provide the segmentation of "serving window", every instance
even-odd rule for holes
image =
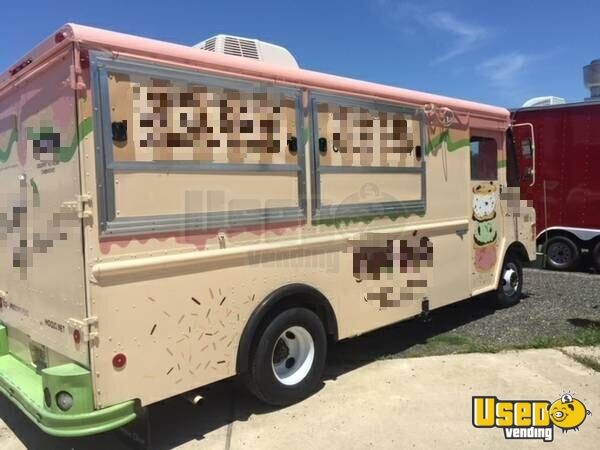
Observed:
[[[425,163],[422,150],[424,132],[421,113],[414,109],[399,106],[324,95],[313,95],[312,100],[313,128],[313,150],[315,167],[313,211],[316,218],[338,218],[380,214],[391,215],[423,211],[425,207]]]
[[[299,90],[209,76],[132,61],[118,61],[97,54],[94,60],[96,101],[102,106],[97,129],[101,129],[101,150],[102,174],[105,180],[102,196],[104,203],[103,232],[110,234],[136,233],[176,229],[206,229],[302,219],[305,211],[302,188],[304,173],[304,157],[299,128]]]
[[[113,161],[120,162],[192,161],[229,164],[296,164],[298,155],[287,143],[296,136],[296,98],[280,92],[263,89],[249,90],[212,86],[186,81],[155,78],[145,75],[109,73],[109,89],[112,102],[111,125],[117,127],[113,134]],[[119,127],[131,127],[131,138],[117,139]]]

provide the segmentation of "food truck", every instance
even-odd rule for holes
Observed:
[[[320,386],[328,344],[419,315],[475,295],[504,308],[519,302],[523,281],[522,263],[535,258],[535,211],[520,198],[509,111],[502,108],[300,69],[285,49],[229,36],[219,52],[216,45],[184,46],[69,23],[0,75],[0,390],[45,432],[58,436],[85,436],[121,427],[142,414],[147,405],[238,375],[258,398],[273,405],[287,405],[308,396]]]

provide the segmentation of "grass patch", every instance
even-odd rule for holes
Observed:
[[[451,332],[430,337],[424,343],[418,344],[408,349],[406,353],[406,357],[428,356],[467,353],[494,353],[505,350],[541,349],[571,346],[595,346],[600,345],[600,321],[579,322],[574,332],[567,335],[539,336],[534,338],[529,341],[517,344],[507,344],[495,341],[493,342],[485,341],[480,337],[473,337],[468,335]],[[598,371],[598,363],[584,356],[581,363]]]
[[[590,321],[587,324],[579,326],[572,335],[546,336],[536,338],[524,345],[515,347],[516,348],[550,348],[570,346],[591,346],[600,345],[600,324],[596,321]]]
[[[413,346],[407,352],[407,356],[411,357],[418,356],[429,356],[449,354],[474,353],[494,353],[503,349],[499,346],[494,344],[487,343],[463,334],[452,333],[437,335],[430,338],[424,343]]]
[[[575,339],[577,343],[577,345],[584,346],[596,345],[600,344],[600,324],[596,321],[591,324],[582,328],[577,331]]]
[[[458,351],[463,353],[466,352],[491,352],[498,351],[498,346],[488,343],[482,342],[481,339],[475,339],[467,335],[457,334],[446,334],[435,336],[427,340],[427,343],[440,347],[453,347]]]

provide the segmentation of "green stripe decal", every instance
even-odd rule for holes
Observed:
[[[67,162],[72,159],[79,145],[84,138],[92,132],[93,128],[93,121],[91,117],[88,117],[79,124],[78,129],[71,141],[71,145],[67,147],[61,147],[55,150],[58,155],[57,160],[60,162]],[[42,127],[39,132],[34,132],[32,128],[27,128],[27,140],[38,140],[43,139],[43,135],[49,133],[53,133],[52,127]]]
[[[471,144],[469,139],[463,139],[456,141],[452,141],[449,130],[445,130],[436,136],[432,137],[429,142],[426,148],[426,154],[429,154],[439,149],[443,143],[446,143],[449,152],[453,152],[461,148],[467,147]]]
[[[307,127],[303,127],[303,135],[304,143],[308,143],[309,142],[310,134],[309,130]]]
[[[367,225],[376,220],[383,219],[388,219],[394,221],[394,222],[401,218],[407,219],[409,217],[413,215],[424,217],[425,211],[413,213],[379,214],[368,215],[356,217],[345,217],[321,219],[313,219],[313,224],[316,225],[333,226],[338,229],[344,227],[354,224],[358,224],[361,223]]]
[[[30,184],[32,188],[34,195],[39,195],[39,190],[37,185],[33,178],[30,179]]]
[[[30,178],[30,184],[32,188],[33,192],[33,203],[34,207],[39,207],[40,205],[40,200],[39,189],[37,185],[37,184],[33,178]]]
[[[18,141],[18,131],[17,129],[13,129],[9,138],[8,143],[6,149],[4,149],[0,148],[0,163],[5,163],[9,159],[12,149],[13,145]]]

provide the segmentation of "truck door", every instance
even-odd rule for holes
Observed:
[[[38,366],[51,365],[66,357],[88,366],[88,346],[85,342],[75,343],[69,319],[81,320],[86,317],[86,304],[82,244],[82,223],[78,216],[78,210],[81,191],[78,148],[80,140],[90,128],[77,122],[75,91],[70,86],[69,80],[73,54],[68,52],[48,63],[45,68],[30,76],[27,80],[0,93],[0,298],[0,319],[8,328],[10,350],[20,358]]]
[[[502,133],[485,130],[471,130],[470,148],[471,205],[470,238],[472,245],[472,264],[471,291],[473,295],[494,287],[495,268],[502,263],[502,257],[499,253],[499,241],[502,234],[503,223],[499,203],[499,189],[498,168],[500,151],[504,146],[504,137]]]

